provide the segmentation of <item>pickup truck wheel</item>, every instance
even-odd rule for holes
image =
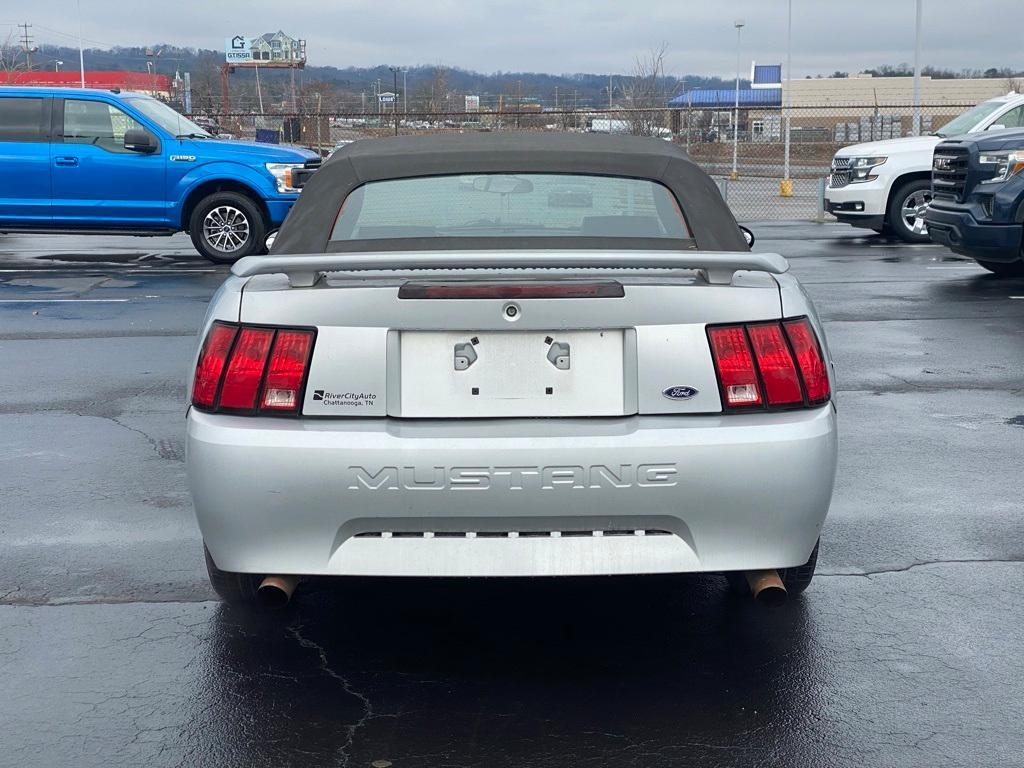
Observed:
[[[907,182],[896,189],[890,200],[886,223],[894,235],[909,243],[930,243],[924,216],[932,197],[930,180],[921,179]]]
[[[231,603],[240,603],[255,604],[257,592],[261,580],[259,575],[222,571],[216,565],[204,543],[204,550],[205,560],[210,582],[216,593],[225,601]]]
[[[810,584],[814,576],[820,543],[820,539],[816,543],[807,562],[800,566],[779,569],[779,575],[789,595],[794,597],[802,593]],[[743,572],[726,572],[725,575],[732,593],[741,596],[750,596],[750,588]]]
[[[201,200],[192,212],[189,223],[189,232],[194,245],[201,255],[213,262],[227,264],[232,263],[243,257],[260,253],[264,247],[266,232],[264,218],[258,206],[247,196],[233,192],[216,192]]]
[[[976,260],[978,264],[995,275],[1001,277],[1024,277],[1024,261],[1019,261],[1007,263],[993,262],[990,261]]]

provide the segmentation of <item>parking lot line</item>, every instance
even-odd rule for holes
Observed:
[[[0,304],[38,303],[124,303],[129,301],[129,299],[9,299],[7,300],[0,300]]]

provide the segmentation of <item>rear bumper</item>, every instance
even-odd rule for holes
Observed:
[[[943,245],[960,254],[997,262],[1013,262],[1021,259],[1022,224],[992,224],[979,222],[969,210],[943,207],[938,207],[933,203],[925,216],[929,235],[933,242]]]
[[[189,411],[187,434],[188,474],[199,524],[214,561],[221,569],[240,572],[321,575],[440,576],[530,576],[711,571],[794,566],[805,562],[819,535],[831,499],[837,455],[835,411],[831,404],[817,410],[745,416],[653,416],[599,419],[530,419],[422,421],[371,418],[324,421],[246,418]]]

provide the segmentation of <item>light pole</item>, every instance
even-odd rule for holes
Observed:
[[[79,55],[80,63],[80,86],[84,89],[86,84],[84,64],[84,52],[82,36],[81,17],[81,1],[77,0],[76,6],[77,10],[78,32]]]
[[[60,71],[60,67],[63,66],[64,62],[60,60],[55,60],[54,62],[55,70],[54,68],[55,73]]]
[[[783,85],[785,97],[785,131],[784,154],[784,172],[783,179],[780,184],[780,197],[791,197],[793,193],[793,185],[790,176],[791,109],[792,100],[791,83],[791,53],[792,31],[792,0],[788,0],[787,44],[786,73]]]
[[[921,120],[920,66],[922,15],[922,0],[916,0],[915,48],[914,61],[913,90],[913,135],[920,136]]]
[[[397,113],[397,74],[401,67],[389,67],[389,68],[393,75],[393,86],[394,100],[393,105],[394,127],[394,135],[398,136],[399,130],[399,119]]]
[[[737,55],[736,70],[735,99],[733,121],[733,131],[734,135],[733,144],[733,148],[732,169],[730,179],[734,180],[738,179],[737,165],[738,147],[738,108],[739,104],[741,53],[740,45],[741,39],[741,32],[744,22],[742,19],[737,19],[734,23],[737,33]]]

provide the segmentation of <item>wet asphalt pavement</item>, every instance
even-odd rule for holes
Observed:
[[[1024,280],[1002,281],[937,247],[907,247],[839,225],[755,224],[759,249],[784,253],[818,305],[837,362],[841,435],[840,471],[815,582],[802,599],[775,610],[728,598],[718,577],[670,577],[482,582],[345,580],[307,585],[291,607],[278,614],[249,614],[217,604],[208,586],[183,472],[184,385],[196,327],[224,271],[198,259],[183,236],[166,239],[0,236],[0,766],[423,766],[1018,766],[1024,749],[1024,503]]]

